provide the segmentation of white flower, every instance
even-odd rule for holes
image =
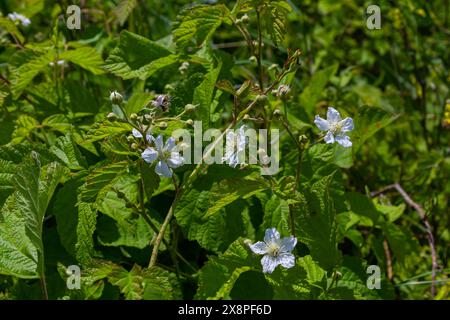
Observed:
[[[314,122],[319,129],[323,131],[327,131],[324,139],[327,144],[336,142],[344,147],[351,147],[352,143],[349,138],[345,133],[350,131],[354,129],[353,119],[348,117],[342,120],[340,114],[337,110],[332,107],[329,107],[327,113],[327,121],[316,114]]]
[[[18,21],[24,26],[26,27],[30,25],[31,23],[31,22],[28,18],[21,14],[14,12],[8,14],[8,18],[13,21],[13,22]]]
[[[143,136],[137,129],[133,128],[132,131],[132,135],[136,138],[142,138]]]
[[[277,266],[281,264],[284,268],[292,268],[295,264],[295,256],[291,252],[297,244],[297,239],[292,236],[280,239],[280,233],[274,228],[265,230],[264,242],[258,242],[249,246],[252,251],[257,254],[264,255],[261,261],[264,273],[272,273]]]
[[[227,132],[226,137],[226,142],[225,155],[222,159],[223,162],[227,162],[231,167],[235,168],[239,163],[239,154],[244,151],[247,143],[248,143],[248,139],[246,138],[245,133],[246,126],[242,125],[237,133],[231,130]]]
[[[159,160],[155,168],[155,172],[159,175],[165,177],[172,177],[172,172],[170,168],[176,168],[184,164],[184,158],[180,156],[178,152],[173,150],[175,146],[175,140],[172,136],[167,140],[165,146],[164,144],[162,135],[160,135],[155,139],[151,136],[147,134],[147,139],[154,142],[155,148],[149,147],[144,150],[141,155],[143,159],[148,163],[152,163],[156,160]]]

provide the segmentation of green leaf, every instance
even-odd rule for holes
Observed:
[[[129,272],[122,268],[118,268],[113,271],[108,277],[109,281],[114,285],[119,287],[121,291],[124,295],[126,300],[138,300],[142,299],[143,291],[144,291],[143,284],[144,277],[143,272],[141,267],[135,264]]]
[[[375,207],[371,199],[366,196],[359,193],[354,192],[346,193],[346,197],[349,203],[350,209],[351,211],[359,216],[365,217],[369,218],[375,225],[377,223],[380,217],[379,213]]]
[[[368,139],[381,129],[387,126],[394,121],[401,115],[397,114],[392,114],[388,112],[378,108],[372,107],[364,107],[357,115],[354,120],[355,125],[355,129],[352,135],[352,139],[354,143],[353,149],[355,153],[365,142]]]
[[[289,230],[289,206],[286,200],[282,199],[275,195],[272,195],[270,199],[265,203],[264,208],[264,214],[263,221],[260,227],[261,234],[267,229],[275,227],[278,230]]]
[[[97,207],[99,211],[106,215],[99,218],[97,229],[100,244],[107,246],[127,246],[142,249],[149,245],[154,233],[144,219],[130,208],[126,208],[126,204],[125,200],[119,198],[114,190],[122,192],[131,203],[138,203],[138,176],[129,174],[122,174],[116,177],[107,187],[102,189],[97,199]]]
[[[12,138],[11,143],[14,144],[18,144],[22,142],[24,140],[30,137],[31,135],[36,129],[39,124],[37,120],[30,116],[26,115],[21,115],[16,121],[15,129],[12,135]]]
[[[136,94],[135,92],[127,102],[125,106],[125,111],[128,116],[133,113],[137,113],[140,111],[152,101],[153,97],[151,94],[143,92],[137,92]]]
[[[87,264],[91,261],[92,257],[96,255],[94,247],[93,235],[96,228],[97,213],[92,204],[91,203],[83,202],[78,201],[77,205],[78,209],[77,237],[77,241],[75,245],[75,255],[78,261],[82,264]]]
[[[283,40],[286,33],[286,26],[287,16],[291,9],[290,5],[284,1],[263,1],[264,5],[262,6],[260,11],[261,19],[263,23],[263,27],[270,36],[275,46],[278,46]]]
[[[226,6],[222,4],[216,5],[201,5],[186,9],[180,13],[175,24],[173,32],[174,39],[178,47],[182,48],[187,46],[194,37],[197,47],[203,46],[206,41],[210,39],[216,29],[224,22],[228,22],[228,17],[231,13]]]
[[[83,179],[71,179],[65,183],[63,187],[60,189],[56,195],[52,211],[56,219],[58,233],[62,244],[69,254],[75,256],[75,246],[77,242],[78,209],[77,205],[78,199],[77,191],[83,184]]]
[[[106,120],[101,123],[97,124],[97,126],[87,132],[86,136],[82,145],[88,145],[96,141],[102,140],[109,137],[110,138],[119,135],[124,135],[131,132],[132,128],[128,123],[124,123],[116,121],[117,122],[111,122]]]
[[[114,10],[114,14],[116,15],[120,25],[123,26],[128,17],[135,8],[137,4],[137,0],[122,0],[117,6]]]
[[[175,210],[175,214],[177,221],[186,233],[189,239],[198,241],[201,246],[210,250],[218,250],[222,244],[227,232],[225,227],[230,219],[242,219],[242,216],[235,217],[232,211],[222,210],[227,206],[239,199],[247,198],[259,191],[269,187],[265,180],[259,176],[259,172],[245,172],[219,166],[211,166],[206,175],[199,178],[195,181],[192,187],[183,194],[177,203]],[[236,212],[242,212],[243,208],[235,208]]]
[[[56,187],[64,173],[64,168],[55,161],[42,169],[36,153],[34,153],[31,159],[27,159],[18,169],[13,178],[15,192],[8,198],[1,211],[0,220],[0,254],[2,258],[0,262],[0,273],[14,275],[18,277],[30,278],[42,276],[44,272],[44,251],[42,237],[42,225],[47,208]]]
[[[308,114],[313,115],[315,107],[317,103],[320,99],[324,90],[326,85],[330,79],[336,72],[338,69],[338,65],[336,64],[320,70],[315,73],[310,80],[307,87],[303,91],[300,96],[300,105]]]
[[[74,170],[80,170],[86,167],[87,165],[86,161],[69,133],[65,136],[58,137],[55,143],[50,149],[69,169]]]
[[[0,26],[9,33],[16,38],[22,43],[24,42],[24,37],[16,26],[14,22],[9,19],[5,17],[0,17]]]
[[[193,99],[193,104],[197,106],[195,114],[197,119],[202,121],[203,128],[209,128],[210,123],[211,119],[211,107],[213,99],[213,95],[215,90],[215,85],[222,67],[222,63],[220,60],[215,68],[212,67],[210,71],[205,75],[204,79],[200,85],[195,89]]]
[[[104,62],[100,55],[94,48],[88,47],[81,47],[73,50],[65,51],[60,54],[58,59],[66,60],[78,65],[84,69],[85,69],[96,75],[104,74],[104,70],[101,68]]]
[[[167,271],[161,268],[157,267],[153,267],[145,270],[143,300],[178,300],[182,298],[182,294],[179,283],[174,274]]]
[[[97,196],[102,189],[106,186],[112,182],[115,177],[126,169],[127,162],[123,161],[102,166],[95,169],[86,177],[86,181],[81,190],[80,191],[81,201],[86,202],[93,202],[96,200]]]
[[[236,281],[241,274],[248,271],[257,269],[257,266],[260,265],[257,258],[251,254],[251,251],[243,244],[241,238],[232,243],[226,251],[217,257],[211,256],[205,266],[200,270],[198,290],[195,297],[197,299],[230,299],[230,293]]]
[[[17,99],[35,77],[43,70],[48,67],[49,62],[54,61],[54,53],[50,51],[44,54],[30,54],[22,64],[18,67],[11,70],[12,74],[11,81],[12,86],[13,98]]]
[[[336,206],[341,206],[336,202],[343,201],[335,198],[334,192],[338,191],[331,188],[335,173],[323,178],[311,185],[305,188],[305,196],[300,199],[299,203],[293,206],[296,223],[296,228],[299,240],[307,245],[310,251],[312,258],[317,261],[322,268],[326,270],[330,270],[339,263],[340,257],[340,253],[337,248],[337,240]]]
[[[124,30],[121,34],[119,45],[114,49],[106,60],[104,68],[108,71],[125,79],[138,78],[145,80],[158,70],[174,63],[177,61],[177,56],[173,55],[170,51],[159,44],[139,35]]]

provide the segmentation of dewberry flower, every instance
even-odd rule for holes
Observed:
[[[261,261],[263,272],[271,274],[279,264],[286,268],[292,268],[295,264],[295,256],[291,253],[297,243],[297,239],[292,236],[281,239],[279,232],[274,228],[265,230],[264,242],[259,241],[249,246],[253,252],[260,255],[264,255]]]
[[[327,113],[327,118],[326,120],[317,115],[316,114],[314,122],[319,129],[323,131],[327,131],[324,139],[327,144],[336,142],[344,147],[351,147],[352,143],[346,133],[354,129],[353,119],[348,117],[342,120],[340,114],[337,110],[332,107],[329,107]]]
[[[143,138],[143,137],[142,133],[137,130],[138,129],[133,128],[132,131],[132,135],[136,138]]]
[[[155,139],[149,135],[146,137],[154,142],[155,148],[151,147],[146,148],[141,154],[143,159],[148,163],[153,163],[156,159],[158,161],[155,168],[155,172],[159,175],[165,177],[172,177],[172,172],[171,168],[176,168],[184,164],[184,158],[180,156],[179,152],[173,150],[175,146],[175,140],[172,136],[167,140],[165,146],[164,144],[162,135],[160,135]]]
[[[239,129],[237,133],[233,132],[232,130],[227,132],[226,137],[226,142],[225,155],[222,159],[223,162],[227,162],[231,167],[235,168],[239,163],[239,154],[244,151],[247,143],[248,143],[248,139],[246,139],[245,132],[246,126],[242,125]]]
[[[8,16],[9,19],[14,22],[19,21],[22,25],[26,27],[30,25],[31,23],[31,22],[28,18],[21,14],[14,12],[13,13],[9,13]]]

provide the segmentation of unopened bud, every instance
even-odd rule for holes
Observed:
[[[131,149],[133,150],[137,150],[138,148],[138,144],[134,143],[131,145]]]
[[[249,120],[250,118],[251,117],[247,114],[245,114],[243,118],[245,120]]]
[[[130,116],[130,120],[135,121],[138,119],[138,115],[136,113],[132,113]]]
[[[249,21],[249,16],[246,14],[244,14],[241,18],[242,23],[247,24]]]
[[[191,126],[195,123],[194,122],[192,119],[188,119],[187,121],[186,119],[186,124],[190,126]]]
[[[275,109],[273,113],[274,116],[277,117],[281,116],[281,111],[279,109]]]
[[[168,126],[169,125],[165,122],[161,122],[160,124],[159,122],[159,127],[161,130],[165,130]]]
[[[187,104],[186,106],[185,104],[185,109],[186,113],[190,113],[194,111],[195,111],[196,107],[195,105],[191,104]]]
[[[122,95],[117,92],[118,91],[113,91],[110,95],[110,100],[113,104],[118,105],[120,105],[122,103],[123,99]]]
[[[112,122],[116,121],[118,118],[116,114],[112,112],[107,115],[107,119]]]

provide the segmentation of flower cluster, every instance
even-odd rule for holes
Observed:
[[[351,147],[352,143],[346,133],[354,129],[353,119],[348,117],[342,120],[340,114],[337,110],[332,107],[329,107],[327,113],[327,118],[326,120],[317,115],[316,116],[314,122],[319,129],[327,132],[324,138],[325,142],[329,144],[336,142],[344,147]]]
[[[264,242],[259,241],[249,246],[253,252],[260,255],[264,255],[261,261],[264,273],[272,273],[279,264],[286,268],[292,268],[295,264],[295,256],[291,253],[297,244],[297,239],[292,236],[281,239],[279,233],[274,227],[265,231]]]
[[[30,25],[31,23],[31,22],[28,18],[21,14],[14,12],[13,13],[9,13],[8,16],[9,19],[14,22],[18,21],[19,22],[24,26],[26,27]]]

